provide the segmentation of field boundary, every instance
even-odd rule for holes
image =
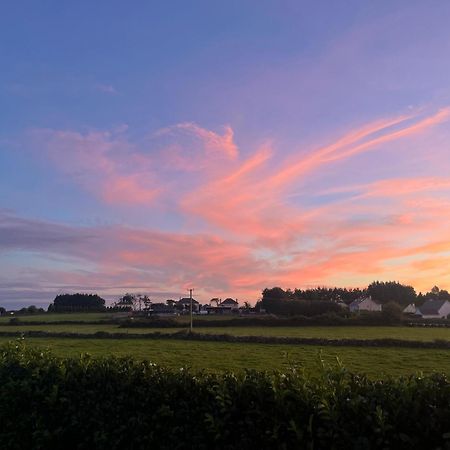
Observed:
[[[106,332],[86,333],[54,332],[32,330],[23,332],[17,331],[0,331],[0,337],[7,337],[16,338],[20,337],[39,338],[98,339],[146,339],[150,340],[155,339],[171,339],[197,341],[239,343],[272,344],[307,345],[322,346],[347,347],[394,347],[409,348],[450,349],[450,341],[443,340],[425,341],[406,340],[389,338],[373,339],[350,339],[344,338],[340,339],[293,337],[269,336],[235,336],[227,334],[209,334],[183,331],[171,333],[160,333],[160,332],[141,334],[131,333],[112,333]]]

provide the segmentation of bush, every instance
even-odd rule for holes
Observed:
[[[397,323],[401,322],[402,316],[402,309],[398,303],[391,302],[384,305],[383,304],[382,315],[383,317],[387,323]]]
[[[83,312],[106,311],[105,300],[96,294],[75,293],[77,294],[60,294],[56,296],[52,304],[49,305],[48,312],[74,312],[76,311]]]
[[[310,317],[300,315],[292,316],[284,316],[280,317],[269,315],[253,317],[245,317],[221,319],[216,319],[213,317],[206,319],[198,319],[194,318],[194,327],[204,328],[209,327],[262,326],[275,326],[279,327],[288,326],[349,326],[353,325],[360,326],[375,326],[387,324],[385,317],[379,312],[368,312],[364,311],[358,314],[351,315],[348,317],[345,316],[348,312],[340,310],[337,312],[331,312]],[[154,317],[150,318],[141,318],[125,319],[120,322],[122,328],[187,328],[187,323],[174,318],[163,318]],[[390,322],[388,324],[394,324]]]
[[[93,359],[87,355],[74,359],[57,359],[47,351],[25,348],[22,343],[11,343],[0,350],[0,443],[3,450],[22,449],[135,450],[152,448],[165,449],[244,449],[294,448],[337,449],[388,448],[403,449],[448,448],[450,415],[450,382],[444,375],[422,376],[374,381],[363,376],[349,373],[341,367],[330,369],[323,366],[318,377],[309,377],[293,369],[285,373],[254,372],[218,374],[192,373],[187,370],[168,370],[149,363],[126,358]]]

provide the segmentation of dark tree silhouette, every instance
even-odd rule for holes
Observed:
[[[84,311],[101,311],[105,310],[105,300],[96,294],[91,294],[77,293],[75,294],[65,294],[57,295],[52,303],[49,307],[49,312],[61,312]]]
[[[367,291],[374,301],[383,304],[393,302],[405,306],[416,301],[417,295],[413,287],[407,285],[403,285],[398,282],[391,281],[385,282],[375,281],[369,285]]]

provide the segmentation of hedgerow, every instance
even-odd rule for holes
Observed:
[[[322,366],[318,376],[311,377],[293,368],[285,373],[248,371],[241,374],[194,373],[186,369],[175,371],[128,358],[108,358],[94,359],[87,355],[74,359],[57,359],[49,351],[26,347],[22,342],[14,342],[0,348],[0,445],[2,449],[77,449],[81,450],[158,449],[386,449],[427,449],[450,448],[450,382],[444,375],[418,376],[374,381],[362,375],[350,373],[340,366],[329,368]]]
[[[297,326],[369,326],[392,325],[399,325],[386,320],[381,313],[372,312],[357,314],[346,317],[344,313],[338,314],[333,313],[323,314],[311,317],[301,316],[276,316],[270,315],[255,317],[233,317],[224,319],[211,317],[199,319],[194,318],[193,322],[194,326],[201,327],[225,327],[248,326],[270,326],[274,327]],[[151,317],[153,318],[131,318],[125,319],[120,322],[120,327],[127,328],[169,328],[186,327],[186,323],[173,318]]]
[[[167,333],[156,332],[142,333],[131,333],[98,331],[94,333],[66,332],[58,332],[38,330],[27,330],[22,332],[18,331],[0,331],[0,337],[6,337],[13,338],[17,337],[38,338],[79,339],[97,339],[132,340],[136,339],[141,340],[164,339],[216,342],[272,344],[305,345],[345,347],[388,347],[411,348],[442,349],[450,349],[450,340],[437,339],[430,341],[389,338],[366,339],[348,338],[293,337],[281,336],[268,336],[240,335],[193,332],[183,330]]]

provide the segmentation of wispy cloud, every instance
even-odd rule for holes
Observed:
[[[234,295],[255,300],[261,288],[270,285],[297,286],[315,283],[335,283],[339,280],[361,285],[375,277],[400,278],[424,289],[427,279],[416,272],[419,266],[429,273],[448,256],[450,209],[450,178],[425,171],[421,176],[386,177],[381,165],[378,178],[355,184],[344,163],[371,152],[380,154],[402,154],[404,144],[447,121],[450,110],[444,109],[428,115],[421,112],[380,120],[352,129],[325,145],[288,152],[290,156],[283,158],[275,144],[269,142],[251,150],[238,148],[231,127],[225,127],[223,132],[210,131],[192,123],[184,123],[161,130],[139,144],[130,140],[127,127],[108,132],[90,131],[35,130],[31,134],[31,142],[45,153],[55,166],[72,180],[107,204],[147,209],[157,217],[169,204],[176,215],[175,232],[131,226],[77,227],[17,217],[4,212],[0,222],[0,250],[7,254],[32,252],[45,259],[51,256],[94,264],[89,270],[45,272],[43,290],[49,289],[55,277],[71,286],[87,287],[112,286],[108,292],[128,286],[154,292],[177,291],[194,284],[203,296]],[[315,179],[321,179],[325,167],[343,175],[328,188],[314,191]],[[297,193],[310,189],[307,204]],[[450,277],[439,272],[439,280],[450,283]],[[318,201],[323,196],[329,196],[325,203]]]
[[[107,84],[99,83],[95,85],[95,89],[100,92],[111,95],[116,95],[119,93],[118,92],[114,86],[110,84]]]

